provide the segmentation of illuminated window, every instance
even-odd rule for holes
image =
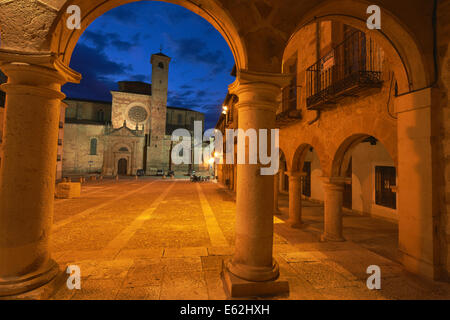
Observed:
[[[396,209],[396,167],[380,166],[375,166],[375,204],[393,209]]]

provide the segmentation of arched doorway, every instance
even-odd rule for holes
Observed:
[[[123,158],[118,161],[118,175],[127,175],[127,166],[128,164],[127,159]]]
[[[333,186],[335,194],[341,192],[341,208],[333,208],[339,210],[328,210],[331,212],[340,213],[340,217],[335,217],[341,221],[338,225],[342,228],[339,234],[343,234],[345,239],[350,240],[364,246],[370,243],[368,248],[392,260],[401,261],[398,252],[398,227],[399,213],[397,209],[398,185],[396,155],[393,151],[395,146],[386,145],[375,137],[365,134],[356,134],[344,140],[335,155],[333,161],[332,174],[334,181]],[[325,206],[335,207],[338,203],[325,203]],[[362,222],[366,226],[362,229],[357,224]],[[328,183],[326,186],[328,194],[330,188]],[[328,217],[331,221],[335,221],[332,217]],[[327,231],[327,225],[323,228]]]

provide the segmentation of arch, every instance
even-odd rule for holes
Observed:
[[[131,149],[132,151],[132,147],[129,145],[125,143],[121,142],[118,142],[113,145],[112,150],[114,152],[130,152]],[[127,149],[127,151],[122,151],[125,149]]]
[[[284,171],[289,171],[289,168],[286,156],[286,154],[280,147],[279,150],[279,171],[286,170]]]
[[[125,4],[141,1],[142,0],[115,0],[111,1],[95,0],[90,1],[76,0],[67,0],[59,11],[58,15],[50,29],[48,37],[51,52],[56,52],[60,58],[66,65],[70,65],[71,57],[77,43],[82,34],[94,20],[106,13],[108,11]],[[183,7],[200,16],[206,20],[221,34],[228,44],[233,55],[238,69],[246,69],[248,64],[247,57],[247,51],[239,35],[238,30],[230,16],[225,11],[219,3],[215,0],[204,2],[200,5],[188,0],[157,0],[164,2],[175,4]],[[66,27],[66,10],[71,5],[76,5],[80,7],[82,15],[81,20],[81,28],[77,29],[71,30]]]
[[[353,149],[367,138],[373,137],[382,143],[385,148],[394,162],[396,168],[398,169],[398,167],[396,159],[397,159],[396,155],[391,152],[393,152],[392,148],[391,148],[377,137],[367,134],[359,133],[361,134],[354,134],[344,139],[340,144],[335,153],[333,157],[331,171],[331,177],[345,177],[346,171],[351,159]]]
[[[305,158],[307,154],[307,152],[310,148],[314,148],[313,146],[307,143],[302,143],[296,148],[293,156],[291,165],[291,169],[293,172],[297,172],[302,171]],[[321,164],[320,158],[318,154],[319,162]]]
[[[294,31],[286,43],[287,46],[296,33],[309,24],[328,20],[341,22],[363,31],[379,43],[389,58],[398,83],[400,94],[423,88],[431,83],[432,76],[432,72],[426,62],[426,57],[422,54],[417,41],[408,28],[395,16],[385,8],[382,9],[382,30],[367,30],[366,21],[368,17],[366,14],[367,7],[372,4],[362,0],[326,0],[315,6],[302,17]]]

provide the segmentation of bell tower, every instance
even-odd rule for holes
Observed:
[[[153,169],[161,169],[161,164],[167,162],[166,155],[163,151],[166,126],[167,99],[168,89],[168,82],[169,64],[172,59],[161,52],[151,56],[152,72],[151,114],[149,126],[150,131],[148,135],[146,151],[146,167],[147,172]]]

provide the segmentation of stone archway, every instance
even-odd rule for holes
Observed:
[[[137,2],[142,0],[125,0],[103,1],[97,0],[93,1],[75,0],[70,0],[66,1],[61,1],[62,5],[49,33],[50,51],[57,52],[61,60],[67,65],[69,65],[73,51],[80,37],[86,28],[96,19],[108,11],[112,9],[128,3]],[[239,36],[237,29],[228,13],[224,11],[216,1],[210,1],[201,5],[196,4],[195,2],[183,0],[167,0],[166,2],[181,6],[200,16],[209,22],[223,37],[228,44],[233,54],[238,69],[245,69],[247,65],[247,56],[246,49]],[[81,20],[81,28],[72,30],[65,28],[67,16],[65,12],[67,8],[72,5],[76,5],[80,7],[82,15]]]
[[[366,23],[368,16],[366,13],[367,8],[370,4],[365,1],[357,0],[326,0],[315,6],[301,18],[291,36],[308,24],[328,20],[341,22],[363,31],[379,43],[385,52],[390,58],[398,84],[401,93],[419,89],[426,87],[432,81],[433,73],[431,65],[426,63],[425,57],[423,53],[423,49],[418,44],[416,39],[412,37],[408,26],[400,20],[384,6],[382,9],[382,30],[368,30]]]
[[[0,21],[2,36],[0,55],[1,67],[9,77],[9,82],[2,87],[8,94],[4,155],[2,162],[0,192],[0,225],[7,236],[0,240],[0,260],[8,262],[0,266],[0,278],[14,277],[18,280],[14,284],[0,282],[0,295],[9,295],[33,289],[50,281],[58,271],[48,252],[48,237],[51,232],[57,133],[62,83],[79,81],[80,75],[68,68],[72,52],[84,28],[106,11],[133,0],[69,0],[43,0],[39,1],[17,0],[0,3],[0,14],[7,18]],[[303,25],[317,19],[349,19],[346,23],[360,27],[364,25],[367,2],[352,0],[277,2],[256,9],[254,2],[244,6],[240,1],[201,1],[171,0],[171,3],[179,4],[204,17],[224,36],[233,52],[237,66],[237,82],[229,89],[239,97],[239,126],[247,129],[274,128],[276,104],[280,89],[288,84],[288,77],[280,75],[284,44],[295,31],[294,24]],[[411,186],[408,193],[403,193],[400,204],[406,210],[403,215],[412,221],[405,230],[401,250],[405,252],[404,263],[410,271],[434,277],[439,262],[436,258],[435,220],[439,218],[432,192],[423,196],[423,190],[433,190],[430,179],[433,175],[430,120],[431,116],[432,94],[430,89],[420,90],[431,83],[432,73],[426,58],[432,56],[426,40],[428,33],[412,29],[419,21],[404,21],[402,8],[386,2],[395,15],[386,11],[386,37],[382,37],[386,52],[390,52],[401,60],[399,67],[407,71],[397,71],[400,92],[408,93],[397,99],[399,152],[406,157],[399,158],[400,184]],[[251,282],[271,282],[277,279],[280,271],[272,256],[273,232],[272,197],[265,197],[273,187],[272,177],[258,177],[258,166],[238,166],[236,252],[234,261],[226,267],[232,272],[227,281],[231,292],[233,288],[232,273]],[[65,26],[66,8],[72,4],[80,5],[83,13],[83,29],[67,32]],[[278,291],[285,291],[285,284],[278,285]],[[415,10],[424,16],[418,5]],[[382,36],[374,31],[374,37]],[[25,160],[33,158],[33,164]],[[27,191],[21,187],[27,183]]]
[[[325,194],[325,211],[324,238],[330,240],[343,240],[343,215],[342,210],[345,205],[346,191],[353,189],[353,182],[358,182],[356,186],[356,191],[361,191],[361,196],[357,198],[368,203],[378,204],[376,198],[371,199],[374,195],[378,196],[378,188],[382,194],[384,188],[383,182],[380,180],[385,178],[378,174],[376,170],[391,167],[391,160],[394,170],[394,176],[388,178],[388,182],[396,189],[389,189],[390,194],[394,195],[396,204],[397,195],[398,191],[397,186],[397,155],[392,153],[396,146],[386,145],[375,137],[368,134],[353,134],[342,141],[334,154],[332,163],[331,176],[323,179]],[[372,146],[383,145],[382,150],[372,151],[369,147],[355,154],[354,150],[361,147],[365,143]],[[358,207],[359,203],[352,205],[352,191],[350,191],[350,211],[356,206],[358,211],[364,211]],[[361,180],[366,185],[363,190],[361,186]],[[372,209],[365,209],[371,211],[366,213],[372,214]],[[383,156],[383,149],[388,154]],[[365,154],[363,159],[362,152]],[[371,190],[373,186],[375,191]]]

